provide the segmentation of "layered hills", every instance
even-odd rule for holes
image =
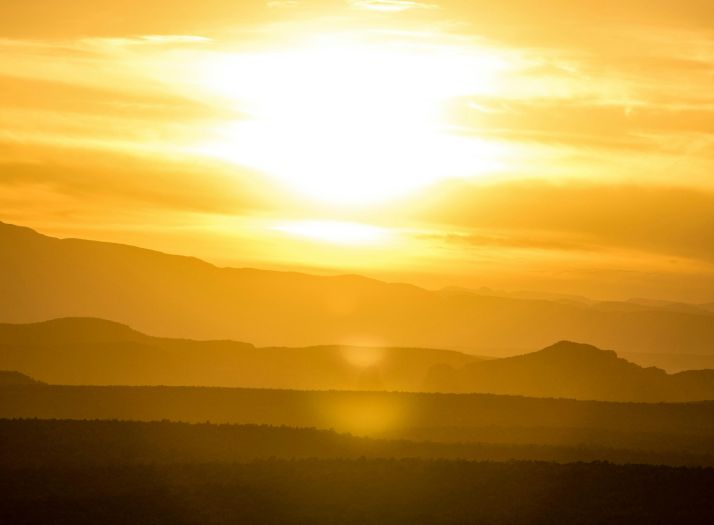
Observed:
[[[268,388],[421,391],[432,367],[438,364],[459,368],[467,363],[478,361],[477,357],[453,351],[419,348],[361,347],[345,345],[332,345],[294,348],[278,347],[255,348],[252,344],[232,341],[201,341],[152,337],[115,322],[90,318],[66,318],[37,323],[20,325],[0,324],[0,369],[19,370],[53,384],[208,386]]]
[[[316,390],[384,390],[422,392],[483,393],[593,400],[658,402],[714,400],[714,370],[687,371],[671,374],[654,367],[645,368],[621,358],[613,351],[601,350],[591,345],[562,341],[535,352],[500,359],[482,359],[455,351],[420,348],[364,347],[335,345],[292,348],[284,347],[256,347],[251,344],[231,341],[201,341],[152,337],[120,324],[100,319],[70,318],[24,325],[0,324],[0,369],[17,370],[48,383],[75,385],[181,385]]]
[[[241,268],[220,268],[194,258],[171,255],[130,246],[84,240],[51,238],[29,229],[0,223],[0,322],[25,323],[63,317],[99,317],[127,324],[143,332],[174,338],[245,340],[257,345],[301,346],[318,344],[365,345],[458,349],[478,354],[507,355],[542,348],[559,340],[586,341],[598,347],[630,352],[705,355],[714,354],[714,312],[705,304],[692,309],[666,303],[627,302],[607,304],[550,297],[500,296],[483,292],[453,289],[436,291],[405,284],[388,283],[359,276],[322,276]]]

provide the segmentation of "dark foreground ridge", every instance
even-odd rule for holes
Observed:
[[[550,524],[667,525],[676,524],[701,525],[714,523],[714,469],[643,466],[618,466],[606,463],[480,463],[457,461],[386,460],[272,460],[243,464],[163,465],[138,465],[91,467],[51,467],[4,469],[0,478],[0,522],[17,525],[43,524],[70,525],[96,524],[217,525],[240,523],[266,525],[281,524],[403,525],[426,524],[473,525]]]
[[[70,420],[0,420],[0,467],[83,466],[225,462],[245,462],[270,458],[297,459],[415,458],[428,459],[458,459],[484,461],[534,460],[559,462],[606,461],[622,464],[641,464],[714,467],[714,455],[684,451],[658,451],[586,446],[581,444],[557,445],[485,443],[481,442],[459,443],[420,442],[408,440],[373,439],[308,428],[235,425],[192,424],[168,422],[75,421]]]
[[[714,455],[714,402],[675,404],[614,403],[474,394],[415,394],[380,392],[319,392],[280,390],[167,387],[124,387],[16,386],[0,388],[0,418],[85,419],[155,421],[167,420],[200,423],[205,422],[316,428],[373,437],[449,443],[467,442],[623,449]]]

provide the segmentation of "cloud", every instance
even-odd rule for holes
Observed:
[[[355,8],[375,11],[390,12],[399,12],[416,9],[437,9],[436,5],[407,0],[350,0],[350,5]]]
[[[71,39],[89,37],[122,37],[134,35],[182,35],[203,34],[222,27],[241,26],[269,22],[276,13],[271,13],[264,0],[242,0],[239,4],[224,0],[204,0],[197,2],[186,0],[155,0],[149,3],[142,0],[67,0],[48,2],[44,0],[27,0],[20,2],[4,2],[3,15],[0,19],[0,37],[29,39]]]
[[[412,236],[416,239],[467,246],[476,248],[539,251],[575,251],[590,252],[601,251],[602,248],[591,244],[587,244],[580,240],[571,239],[566,236],[545,232],[536,232],[525,234],[509,231],[488,231],[452,232],[447,229],[440,232],[438,230],[427,233],[417,233]]]
[[[696,137],[709,136],[714,142],[714,104],[706,103],[697,106],[693,100],[689,105],[686,99],[681,99],[678,105],[652,104],[647,101],[625,101],[615,103],[594,99],[562,98],[506,101],[484,97],[465,97],[453,103],[459,107],[452,118],[466,129],[473,128],[478,134],[501,135],[506,138],[568,144],[573,146],[662,151],[662,145],[658,138],[673,135]]]
[[[213,39],[204,36],[194,35],[164,35],[156,34],[154,35],[143,35],[139,38],[143,41],[154,44],[190,44],[211,42]]]
[[[205,118],[218,115],[211,106],[170,93],[159,93],[155,91],[127,91],[118,86],[88,86],[77,83],[0,75],[0,105],[6,109],[15,111],[24,110],[36,112],[59,112],[77,115],[97,115],[116,118],[145,120]]]
[[[47,207],[46,214],[63,214],[71,210],[76,214],[82,214],[84,209],[91,209],[110,223],[113,215],[127,209],[138,208],[154,209],[159,215],[165,211],[242,214],[283,206],[279,190],[267,191],[254,172],[214,162],[194,160],[190,163],[175,160],[124,154],[118,152],[75,149],[46,146],[39,150],[31,144],[0,142],[0,199],[12,194],[16,200],[27,190],[26,205],[32,202],[31,194],[39,188],[46,197],[52,195],[52,206]]]
[[[299,6],[300,2],[297,0],[269,0],[266,5],[270,8],[290,8]]]
[[[474,232],[475,237],[467,236],[466,240],[489,242],[480,232],[490,232],[491,242],[526,244],[559,250],[565,249],[628,250],[703,261],[710,266],[714,263],[714,190],[667,186],[614,185],[590,183],[551,184],[532,181],[485,185],[473,185],[456,182],[447,183],[438,191],[430,191],[414,213],[419,220]]]

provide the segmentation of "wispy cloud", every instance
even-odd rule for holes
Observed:
[[[484,244],[510,243],[564,249],[568,245],[593,248],[627,249],[673,257],[688,258],[714,265],[714,245],[706,240],[714,237],[714,189],[695,189],[670,185],[638,185],[588,182],[552,184],[532,181],[482,185],[455,182],[444,184],[441,189],[422,196],[416,217],[423,221],[456,227],[467,235],[455,239]]]
[[[290,8],[299,6],[300,2],[297,0],[270,0],[265,4],[270,8]]]
[[[439,7],[437,5],[407,0],[351,0],[350,5],[355,8],[375,11],[390,12],[399,12],[416,9],[435,9]]]

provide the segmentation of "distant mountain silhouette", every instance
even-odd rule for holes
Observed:
[[[627,302],[631,304],[635,304],[647,308],[653,308],[674,311],[678,311],[686,313],[703,314],[710,314],[713,312],[709,304],[690,304],[667,301],[655,300],[643,298],[630,298]]]
[[[526,291],[508,292],[482,287],[476,290],[461,287],[449,286],[442,290],[446,292],[505,298],[522,299],[557,302],[563,304],[577,305],[589,307],[595,310],[630,312],[647,311],[665,311],[687,313],[699,315],[709,315],[714,313],[714,303],[692,304],[643,298],[631,298],[625,301],[598,301],[581,296],[565,294]]]
[[[86,343],[131,342],[137,343],[150,341],[152,338],[119,323],[97,318],[64,318],[29,324],[8,324],[0,323],[0,344],[9,345],[60,345],[69,344],[74,345]]]
[[[344,346],[319,346],[299,348],[266,347],[258,349],[251,344],[229,341],[198,341],[150,337],[118,323],[93,318],[67,318],[24,325],[0,324],[0,368],[18,369],[54,384],[161,385],[187,385],[309,389],[422,390],[429,370],[434,364],[443,363],[457,367],[480,359],[474,356],[452,351],[415,348],[379,348]]]
[[[658,368],[644,368],[618,357],[614,351],[601,350],[591,345],[562,341],[537,352],[500,359],[480,359],[470,355],[452,351],[418,348],[393,348],[338,346],[320,346],[296,348],[278,347],[257,348],[250,344],[230,341],[197,341],[151,337],[120,324],[98,319],[71,318],[26,325],[0,324],[0,369],[16,369],[53,384],[166,385],[229,386],[260,388],[423,391],[463,393],[467,392],[617,401],[683,401],[714,400],[714,370],[688,371],[670,375]]]
[[[16,371],[12,371],[0,370],[0,386],[15,386],[36,385],[40,385],[44,383],[37,381],[26,375]]]
[[[714,355],[691,354],[639,353],[621,352],[617,355],[644,367],[655,367],[660,368],[670,373],[674,373],[689,370],[695,370],[714,369]]]
[[[601,350],[591,345],[562,341],[540,351],[523,355],[468,364],[459,369],[438,365],[431,370],[427,388],[440,391],[455,392],[484,392],[488,393],[614,401],[689,401],[714,399],[714,370],[689,371],[671,374],[654,367],[644,368],[619,357],[612,351]]]
[[[695,311],[682,311],[681,307],[619,303],[613,305],[591,304],[570,298],[542,299],[503,297],[462,290],[431,291],[405,284],[393,284],[358,276],[315,276],[297,273],[242,269],[220,268],[194,258],[171,255],[124,245],[73,239],[58,239],[41,235],[29,229],[0,223],[0,321],[16,323],[34,322],[61,317],[99,317],[124,323],[144,332],[170,337],[244,340],[260,345],[359,344],[460,349],[483,354],[505,355],[540,348],[560,339],[587,341],[599,346],[628,352],[714,354],[714,314],[703,306]]]

